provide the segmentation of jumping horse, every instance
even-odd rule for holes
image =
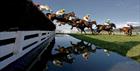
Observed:
[[[75,13],[74,12],[70,12],[63,15],[65,16],[62,18],[56,17],[58,16],[54,13],[47,13],[46,16],[52,21],[57,20],[57,22],[60,22],[59,26],[64,25],[67,23],[68,23],[72,22],[68,19],[71,17],[75,17]]]
[[[74,20],[73,23],[72,25],[71,23],[72,28],[71,28],[72,30],[74,26],[75,27],[81,30],[81,34],[83,31],[86,35],[85,28],[91,29],[90,30],[92,33],[92,35],[94,31],[92,27],[93,25],[97,25],[96,21],[94,20],[90,22],[86,22],[85,20],[79,19],[78,20]]]
[[[108,24],[110,25],[96,25],[97,29],[97,33],[99,33],[104,30],[105,31],[107,31],[109,35],[111,35],[113,31],[113,27],[116,28],[116,25],[113,23]]]
[[[124,32],[124,34],[131,36],[132,34],[132,30],[134,29],[132,25],[129,26],[131,27],[125,27],[118,29],[121,31],[119,32]]]

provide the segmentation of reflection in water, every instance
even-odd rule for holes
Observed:
[[[74,43],[72,41],[68,42],[72,45],[70,46],[66,47],[68,46],[63,46],[57,45],[57,46],[54,50],[58,52],[54,54],[52,54],[50,53],[49,57],[49,61],[50,61],[55,65],[59,67],[61,67],[65,64],[63,63],[66,63],[72,64],[73,63],[75,58],[73,58],[77,55],[80,55],[85,59],[83,60],[88,61],[89,57],[90,57],[91,53],[95,53],[96,51],[96,49],[100,49],[102,48],[98,48],[94,45],[90,43],[88,43],[84,41],[81,40],[80,42]],[[108,57],[110,55],[109,51],[105,49],[104,48],[104,52]]]
[[[108,56],[110,56],[110,51],[106,49],[104,49],[105,54]]]
[[[52,43],[42,55],[40,60],[33,69],[32,71],[35,71],[37,69],[41,69],[38,71],[42,71],[44,68],[44,71],[115,71],[123,69],[123,71],[138,71],[140,70],[139,65],[140,67],[140,64],[137,63],[128,58],[124,57],[121,56],[117,54],[112,52],[105,49],[101,49],[100,47],[96,47],[96,46],[90,43],[80,40],[78,40],[74,38],[69,36],[64,36],[64,34],[62,38],[60,34],[58,38],[57,36],[53,43]],[[124,65],[123,67],[118,66],[118,63]],[[83,62],[84,61],[86,62]],[[116,69],[117,68],[119,69]]]
[[[54,49],[59,52],[57,53],[62,53],[70,55],[80,55],[81,54],[83,58],[87,61],[90,55],[90,52],[94,52],[93,53],[96,51],[96,47],[94,45],[93,47],[91,43],[83,43],[85,42],[81,40],[80,42],[77,42],[77,44],[72,43],[72,41],[70,42],[71,44],[71,46],[67,47],[61,46],[61,48],[59,44],[58,46],[59,48]]]

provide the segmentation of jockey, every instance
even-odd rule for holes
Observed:
[[[104,25],[108,25],[111,24],[111,20],[109,19],[105,20],[105,21]]]
[[[76,18],[71,16],[70,15],[69,20],[72,20]]]
[[[111,24],[111,20],[110,19],[106,19],[105,21],[106,22],[102,24],[106,27],[104,28],[109,28],[110,26],[109,25]]]
[[[41,5],[36,3],[35,5],[40,9],[38,10],[44,11],[45,11],[45,10],[50,12],[51,14],[52,11],[50,7],[46,5]]]
[[[40,5],[39,8],[41,11],[45,10],[51,12],[52,11],[50,7],[46,5]]]
[[[134,29],[132,25],[130,24],[126,24],[123,26],[130,29]]]
[[[124,27],[126,27],[130,28],[130,24],[125,24]]]
[[[84,20],[88,22],[90,21],[90,15],[89,14],[85,16],[84,15],[83,20]]]
[[[76,19],[76,16],[72,17],[71,15],[69,18],[69,20],[73,20]]]
[[[87,21],[86,22],[86,24],[89,24],[90,20],[90,15],[88,13],[87,15],[83,17],[83,20]]]
[[[61,9],[57,11],[56,14],[58,18],[64,18],[65,10],[66,9]]]

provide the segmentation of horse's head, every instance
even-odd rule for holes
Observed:
[[[96,20],[94,20],[90,22],[92,23],[90,24],[94,24],[97,25],[97,24]]]
[[[75,17],[75,13],[74,12],[71,12],[67,14],[71,16],[74,17]]]
[[[75,13],[74,12],[70,12],[66,14],[65,13],[65,18],[68,19],[70,18],[68,17],[75,17]]]
[[[109,24],[110,26],[116,28],[116,25],[113,23]]]
[[[82,25],[86,24],[86,21],[82,19],[80,19],[79,22],[80,25]]]
[[[130,29],[134,29],[135,28],[131,25],[130,24]]]
[[[46,13],[46,16],[52,21],[57,18],[56,15],[57,14],[51,13]]]

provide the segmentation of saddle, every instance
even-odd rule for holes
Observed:
[[[56,16],[57,18],[62,19],[64,18],[64,15],[60,15]]]
[[[80,21],[76,21],[76,23],[80,23]]]
[[[105,27],[105,29],[108,29],[112,27],[109,25],[104,25]]]

